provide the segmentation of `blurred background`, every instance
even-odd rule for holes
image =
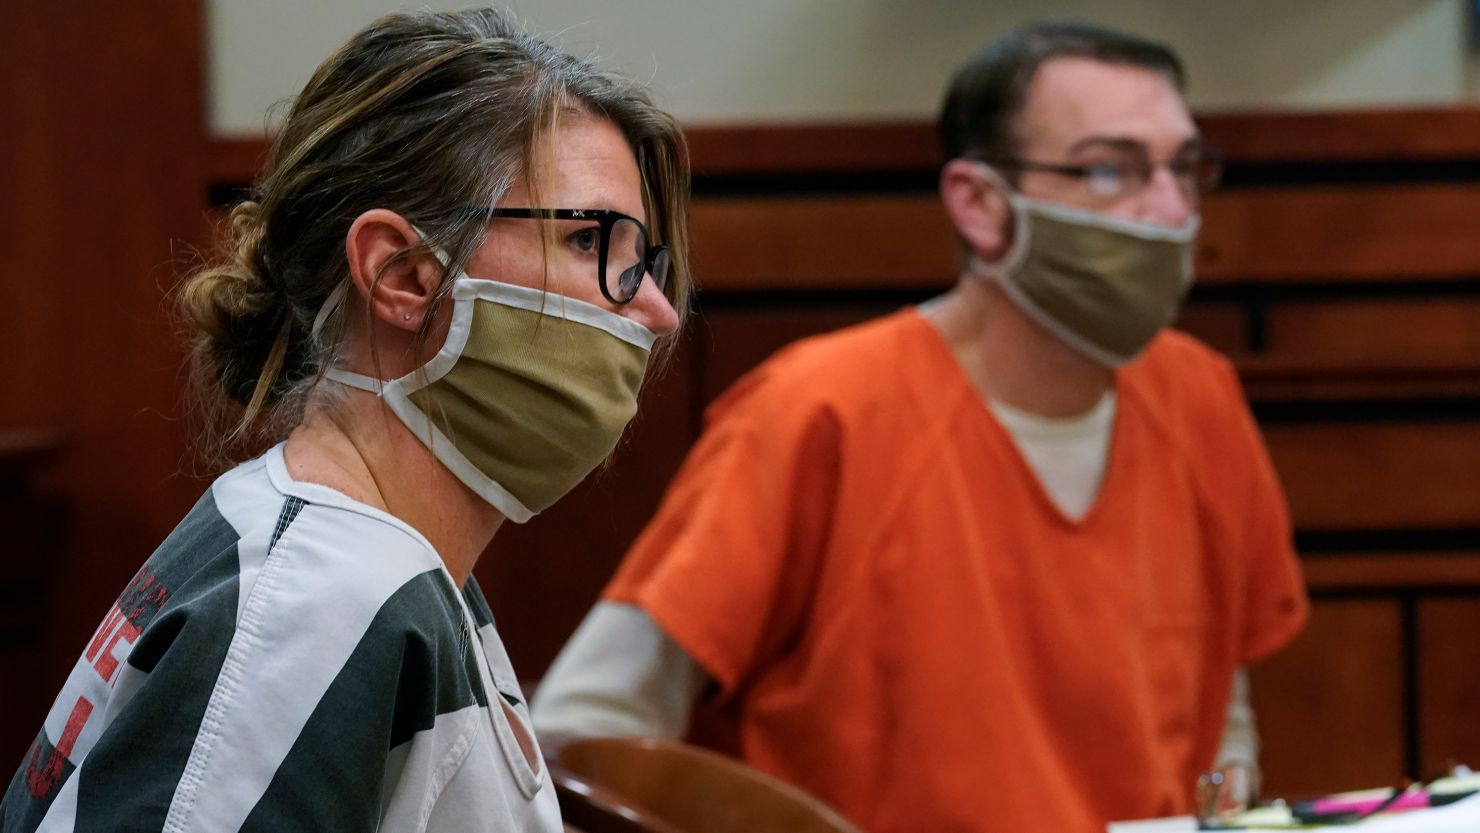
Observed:
[[[948,76],[975,48],[1019,22],[1041,17],[1090,19],[1172,43],[1190,70],[1189,99],[1210,142],[1230,157],[1225,188],[1207,200],[1197,288],[1181,324],[1236,360],[1288,491],[1315,606],[1310,628],[1292,648],[1255,670],[1254,694],[1265,737],[1266,792],[1304,794],[1430,776],[1454,761],[1480,762],[1480,112],[1480,50],[1473,4],[1455,0],[1064,1],[723,0],[523,1],[509,3],[532,30],[641,80],[687,125],[695,173],[692,231],[700,311],[672,368],[647,386],[642,414],[612,466],[529,526],[505,529],[477,570],[520,674],[535,681],[601,588],[698,432],[703,406],[741,373],[789,340],[877,315],[943,291],[955,277],[951,232],[933,197],[937,159],[930,125]],[[120,589],[209,482],[189,451],[180,357],[166,295],[211,245],[214,226],[254,178],[276,115],[336,44],[396,4],[358,0],[162,0],[144,5],[83,0],[61,10],[19,3],[0,29],[0,220],[7,313],[0,332],[0,482],[0,766],[20,761],[56,691]]]

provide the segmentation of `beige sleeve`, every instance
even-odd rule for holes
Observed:
[[[684,737],[695,700],[710,682],[710,676],[641,609],[631,605],[603,601],[597,603],[566,644],[535,691],[532,703],[532,715],[537,733],[547,736],[641,736],[674,739]]]
[[[1259,742],[1255,717],[1250,701],[1250,689],[1248,675],[1245,668],[1240,667],[1235,671],[1223,735],[1216,761],[1217,768],[1237,765],[1244,767],[1248,774],[1252,796],[1258,796],[1262,778],[1258,762]]]

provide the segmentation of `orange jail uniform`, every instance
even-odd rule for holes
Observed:
[[[1031,830],[1100,833],[1108,820],[1189,813],[1195,776],[1214,762],[1235,669],[1277,649],[1298,631],[1308,610],[1281,490],[1230,364],[1185,334],[1164,331],[1141,358],[1116,372],[1117,408],[1104,484],[1086,516],[1073,522],[1056,507],[932,325],[913,309],[791,346],[747,376],[709,409],[706,431],[604,596],[641,607],[718,682],[719,703],[746,760],[821,797],[873,833]]]

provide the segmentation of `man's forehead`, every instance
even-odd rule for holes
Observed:
[[[1152,151],[1170,153],[1198,134],[1189,113],[1171,79],[1154,69],[1077,57],[1058,57],[1042,63],[1029,84],[1024,105],[1014,124],[1021,150],[1063,154],[1094,139],[1139,142]]]

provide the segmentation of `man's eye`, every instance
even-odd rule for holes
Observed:
[[[1097,193],[1108,196],[1116,194],[1121,190],[1124,179],[1124,169],[1120,164],[1114,163],[1087,164],[1085,178],[1090,188]]]
[[[578,230],[569,236],[568,240],[578,249],[585,252],[595,252],[599,244],[599,230],[594,227]]]

